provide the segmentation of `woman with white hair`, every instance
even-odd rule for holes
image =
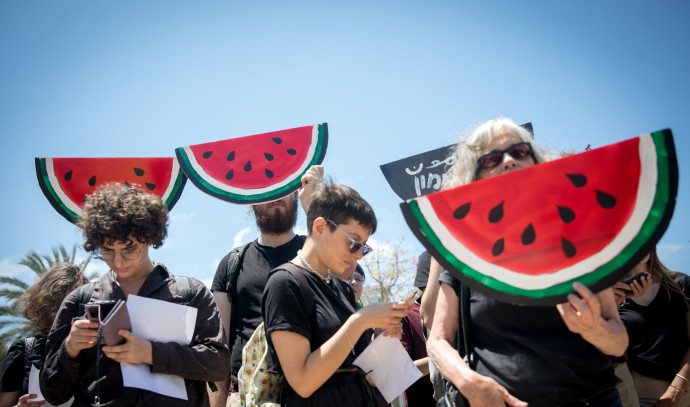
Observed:
[[[496,300],[470,289],[469,306],[470,321],[465,321],[473,353],[472,366],[465,363],[453,346],[458,328],[463,325],[459,313],[459,296],[462,284],[445,270],[440,279],[441,283],[427,347],[432,361],[445,378],[456,387],[472,406],[552,406],[621,406],[616,388],[616,378],[608,355],[622,355],[627,345],[627,334],[618,314],[612,290],[607,289],[595,294],[579,282],[573,284],[574,293],[569,295],[567,303],[556,306],[519,306]],[[499,118],[489,121],[472,130],[457,145],[455,151],[457,161],[450,169],[446,187],[450,188],[529,167],[549,159],[534,142],[529,132],[508,119]]]

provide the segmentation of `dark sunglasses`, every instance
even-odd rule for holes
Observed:
[[[350,240],[351,244],[348,250],[353,254],[357,253],[362,248],[362,257],[374,250],[368,245],[360,242],[356,240],[351,237],[334,222],[330,220],[326,220],[330,223],[336,227],[340,231]]]
[[[532,157],[536,164],[536,161],[530,142],[519,142],[521,143],[516,143],[504,150],[497,151],[493,151],[481,156],[477,159],[478,167],[477,171],[484,169],[490,169],[499,165],[503,160],[503,156],[507,153],[515,159],[524,159],[528,157]]]

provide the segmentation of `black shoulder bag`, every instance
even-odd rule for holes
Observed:
[[[464,284],[460,283],[459,301],[459,309],[460,323],[456,335],[455,345],[464,361],[472,368],[474,368],[474,356],[471,345],[469,332],[470,326],[470,289]],[[470,405],[468,401],[450,381],[445,380],[446,388],[442,398],[437,403],[437,407],[469,407]]]

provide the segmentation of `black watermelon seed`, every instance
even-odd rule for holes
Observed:
[[[202,156],[205,159],[207,159],[211,157],[213,153],[213,151],[207,151],[203,153]]]
[[[585,186],[587,182],[587,178],[584,175],[580,174],[566,174],[566,175],[570,180],[575,187],[579,188]]]
[[[271,161],[275,158],[274,157],[272,154],[268,153],[264,153],[264,155],[267,161]]]
[[[96,177],[95,175],[93,176],[88,180],[88,184],[92,187],[95,186],[96,182]]]
[[[73,171],[71,170],[67,172],[64,176],[64,180],[66,181],[70,181],[73,173]]]
[[[503,201],[495,207],[489,212],[489,216],[488,218],[491,223],[496,223],[502,220],[503,214]]]
[[[233,151],[235,150],[231,151],[228,155],[226,159],[228,161],[233,161],[235,158],[235,151]]]
[[[615,197],[611,195],[601,191],[597,190],[595,190],[596,194],[596,198],[599,205],[603,208],[608,209],[613,208],[616,204],[617,201]]]
[[[557,206],[558,212],[560,217],[563,222],[568,223],[572,222],[575,218],[575,214],[571,208],[561,206]]]
[[[232,180],[234,176],[234,170],[231,169],[231,170],[227,172],[225,177],[226,177],[227,180]]]
[[[286,150],[289,155],[295,156],[297,152],[295,151],[297,150],[292,149],[288,149]]]
[[[274,176],[273,172],[268,169],[265,169],[265,173],[267,178],[273,178]]]
[[[503,252],[504,248],[504,240],[505,239],[501,238],[497,241],[496,241],[492,248],[491,252],[493,256],[497,256],[501,254]]]
[[[155,184],[151,183],[145,183],[146,188],[150,191],[156,190],[154,189],[156,188]]]
[[[272,138],[272,141],[277,144],[281,144],[282,143],[282,139],[278,137],[274,137],[276,138]]]
[[[525,229],[523,232],[521,236],[521,240],[523,245],[528,245],[532,244],[535,240],[536,236],[534,228],[532,224],[530,223]]]
[[[462,205],[456,209],[453,213],[454,218],[458,219],[462,219],[469,213],[471,205],[471,201],[467,203]]]
[[[251,161],[247,161],[247,162],[244,167],[244,171],[246,172],[250,172],[252,169]]]
[[[574,257],[577,251],[576,250],[575,246],[569,241],[563,237],[562,236],[561,247],[563,252],[566,257],[570,258]]]
[[[146,172],[142,169],[134,167],[134,173],[138,176],[143,176],[145,173]]]

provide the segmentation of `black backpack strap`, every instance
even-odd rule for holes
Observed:
[[[236,285],[238,277],[240,267],[242,264],[244,255],[252,242],[236,247],[231,250],[226,272],[228,275],[226,290],[228,297],[229,302],[233,304],[232,292],[235,291],[236,293]]]
[[[299,267],[292,263],[288,262],[279,267],[287,271],[295,277],[299,285],[305,300],[304,305],[304,309],[307,315],[311,315],[314,310],[314,301],[313,292],[304,274]]]
[[[194,297],[193,286],[191,278],[186,276],[174,276],[174,277],[178,291],[184,299],[186,305],[191,304],[193,297]]]
[[[461,356],[465,358],[466,361],[471,368],[474,368],[474,356],[472,350],[470,339],[470,325],[471,321],[470,310],[470,290],[468,286],[460,282],[459,299],[458,297],[460,322],[457,330],[456,343],[457,348]]]

